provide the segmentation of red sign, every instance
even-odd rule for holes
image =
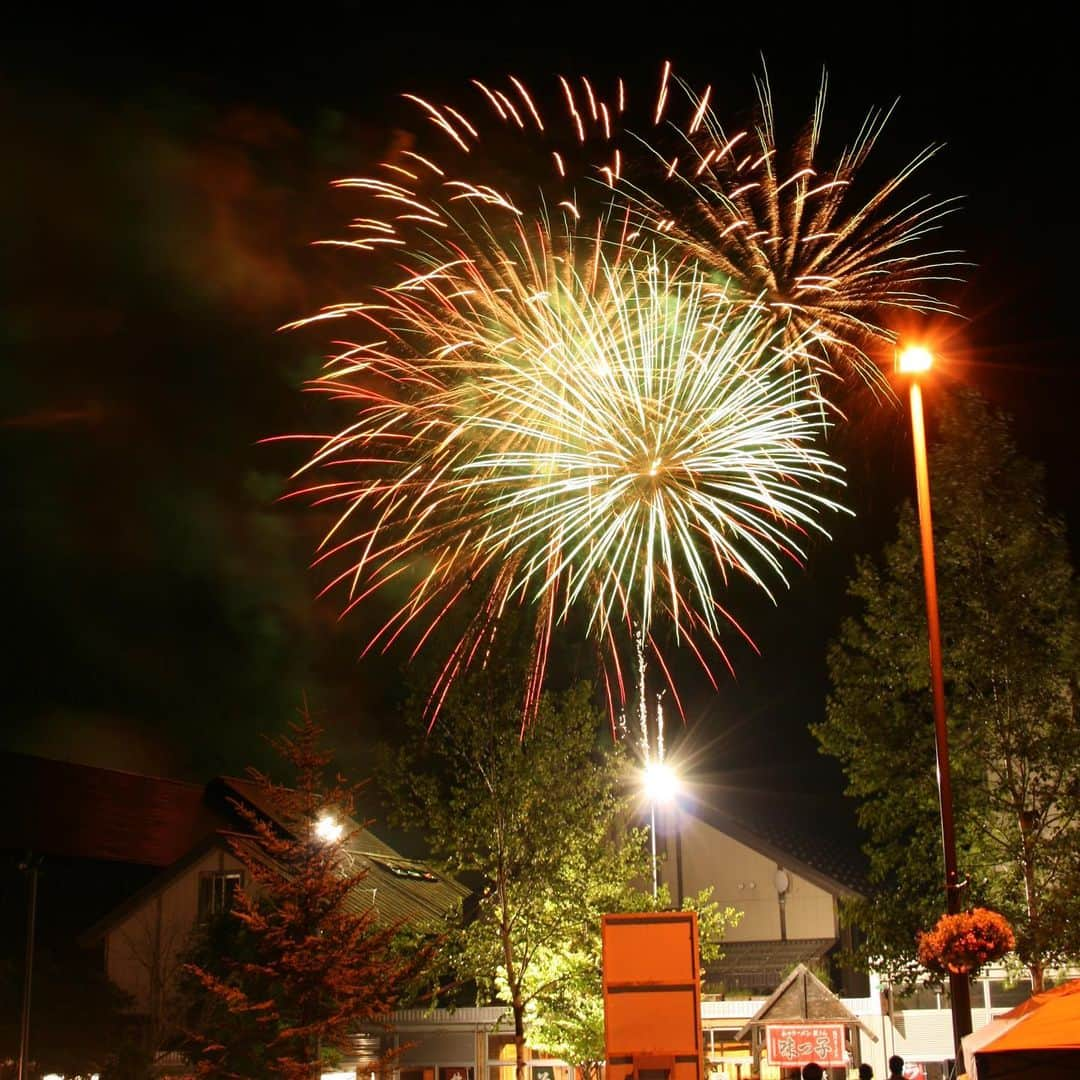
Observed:
[[[768,1064],[778,1066],[799,1066],[813,1062],[825,1067],[834,1066],[843,1067],[847,1062],[844,1039],[844,1024],[809,1023],[805,1024],[766,1024]]]

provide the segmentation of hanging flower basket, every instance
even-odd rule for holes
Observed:
[[[975,974],[986,964],[1001,958],[1015,947],[1015,935],[1008,921],[1000,913],[984,908],[976,908],[971,911],[950,915],[943,915],[933,929],[918,935],[918,959],[925,968],[937,974]]]

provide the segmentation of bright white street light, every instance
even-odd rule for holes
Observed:
[[[669,805],[674,803],[680,785],[676,774],[664,761],[649,761],[643,771],[643,789],[650,806],[650,839],[652,862],[652,888],[654,899],[658,894],[659,879],[656,840],[656,805]]]
[[[324,813],[317,820],[314,829],[316,838],[321,842],[329,844],[338,842],[343,834],[344,826],[330,814]]]
[[[649,801],[654,804],[668,804],[675,800],[679,787],[678,779],[674,771],[664,762],[649,762],[644,771],[644,790]]]

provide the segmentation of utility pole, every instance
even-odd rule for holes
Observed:
[[[28,1057],[32,990],[32,976],[35,932],[38,876],[41,860],[30,851],[19,868],[29,873],[28,896],[28,906],[21,1019],[17,1073],[17,1080],[27,1080],[29,1061]]]

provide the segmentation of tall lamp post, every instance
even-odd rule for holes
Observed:
[[[344,825],[329,813],[323,812],[315,822],[313,830],[316,840],[321,846],[328,847],[340,843],[344,832]],[[321,1042],[321,1034],[316,1035],[314,1080],[320,1080],[322,1073]]]
[[[35,931],[37,903],[38,877],[42,859],[31,851],[19,868],[28,873],[29,877],[24,970],[17,1070],[17,1080],[24,1080],[29,1077],[29,1046]]]
[[[650,829],[652,876],[652,891],[654,899],[658,896],[658,869],[656,839],[656,816],[657,804],[670,805],[677,795],[679,784],[675,772],[663,761],[652,761],[646,765],[643,776],[645,793],[650,805]]]
[[[920,379],[932,367],[933,357],[926,348],[907,347],[897,355],[898,371],[910,376],[910,403],[922,561],[926,601],[930,663],[933,694],[937,780],[945,873],[946,911],[956,915],[961,908],[960,896],[962,885],[958,875],[942,662],[942,657],[925,430]],[[956,1062],[963,1063],[961,1039],[972,1031],[970,988],[967,974],[949,974],[949,983]]]

